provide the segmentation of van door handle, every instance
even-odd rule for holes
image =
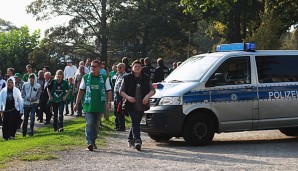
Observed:
[[[246,89],[254,89],[254,86],[245,86]]]

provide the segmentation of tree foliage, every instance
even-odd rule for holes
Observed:
[[[39,44],[40,30],[34,31],[31,35],[27,26],[23,26],[23,27],[9,31],[0,33],[0,69],[2,70],[6,70],[6,68],[10,67],[14,67],[17,72],[22,72],[25,68],[26,64],[34,62],[28,59],[28,55],[32,52],[34,47]]]
[[[214,30],[217,30],[212,34],[218,34],[217,37],[222,37],[224,42],[240,42],[245,40],[250,41],[256,41],[259,47],[266,49],[273,49],[280,48],[280,44],[279,40],[282,35],[288,31],[291,26],[298,23],[298,12],[297,14],[298,1],[286,0],[229,0],[225,1],[209,0],[203,0],[199,1],[193,0],[181,0],[181,4],[185,6],[185,11],[198,16],[202,19],[210,21],[213,23]],[[274,45],[273,42],[277,42]]]

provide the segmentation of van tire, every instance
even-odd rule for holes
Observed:
[[[189,117],[186,121],[183,132],[183,137],[186,142],[190,145],[195,146],[204,146],[210,144],[214,136],[215,130],[215,126],[214,122],[211,117],[203,113],[199,114],[200,113],[196,113]]]
[[[291,127],[287,128],[283,128],[279,129],[281,133],[282,133],[288,136],[298,136],[298,127]]]
[[[152,139],[158,142],[161,141],[167,141],[172,138],[172,136],[160,135],[156,134],[148,133],[148,136]]]

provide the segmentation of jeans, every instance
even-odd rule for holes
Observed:
[[[85,113],[86,129],[85,129],[87,144],[90,145],[94,145],[97,138],[98,132],[99,132],[100,118],[100,113],[94,112],[90,112],[92,113]]]
[[[30,106],[25,106],[24,109],[24,119],[22,128],[23,134],[26,134],[27,132],[27,128],[29,115],[30,113],[30,132],[32,136],[34,132],[33,133],[35,118],[35,113],[37,109],[37,104],[33,104]]]
[[[54,132],[55,131],[59,130],[57,129],[63,128],[63,118],[64,106],[65,102],[63,101],[56,103],[52,103],[54,116],[53,123]]]
[[[116,95],[118,96],[114,98],[114,109],[115,123],[115,127],[116,129],[125,130],[125,115],[118,112],[117,111],[118,105],[122,98],[123,97]]]
[[[141,135],[140,130],[140,123],[144,113],[143,111],[128,111],[129,114],[131,119],[132,125],[131,123],[131,128],[130,130],[128,139],[131,140],[135,140],[140,139],[141,141],[140,133]]]

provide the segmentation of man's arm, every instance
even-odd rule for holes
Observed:
[[[80,102],[81,104],[81,100],[85,92],[85,90],[79,89],[78,95],[77,96],[76,103],[73,109],[75,111],[77,111],[77,109]]]

